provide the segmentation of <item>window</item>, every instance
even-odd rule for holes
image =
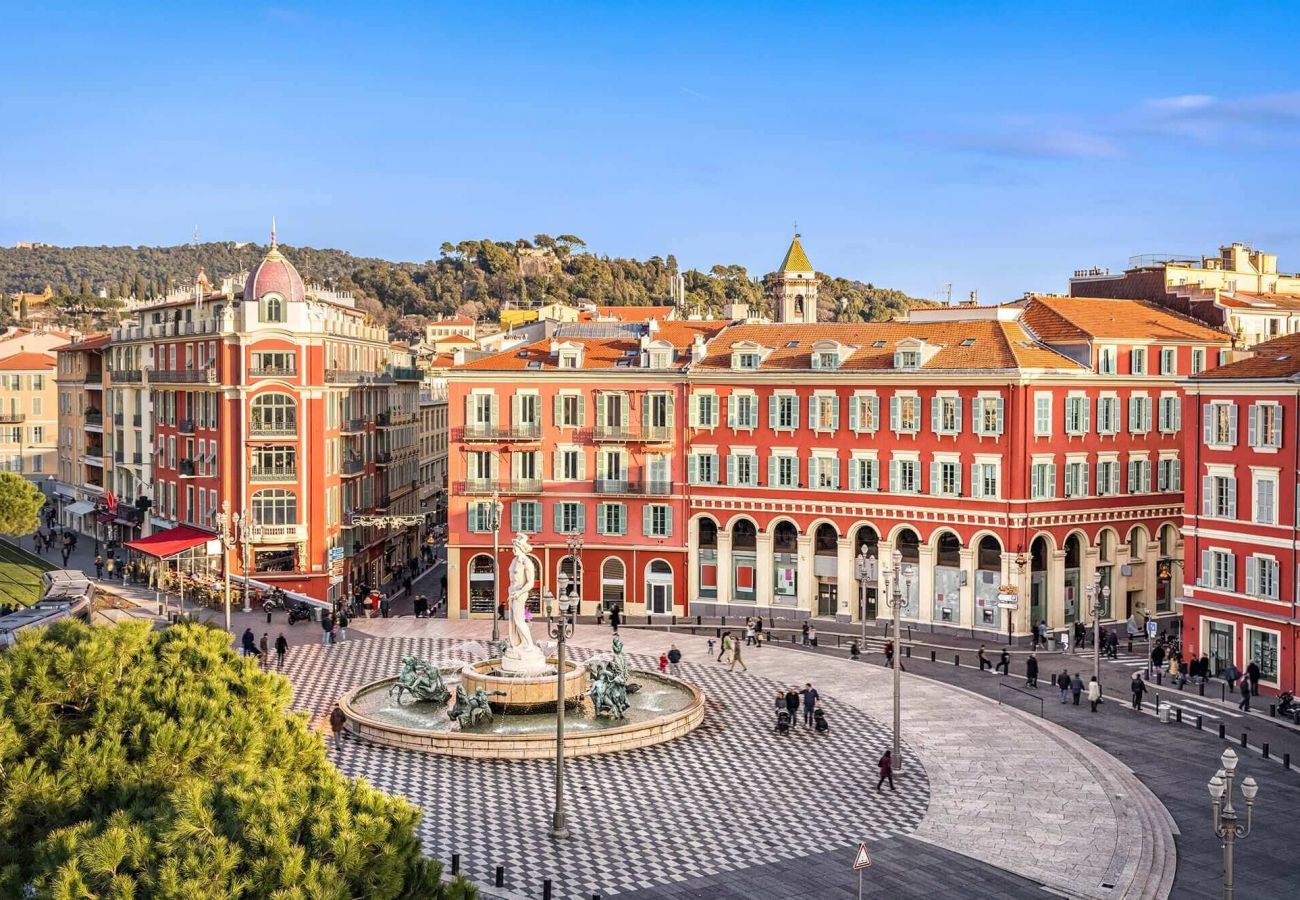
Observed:
[[[1071,498],[1086,496],[1088,492],[1088,463],[1084,461],[1067,461],[1065,468],[1064,497]]]
[[[1050,394],[1040,393],[1035,395],[1035,425],[1034,432],[1036,436],[1047,436],[1052,434],[1052,398]]]
[[[878,429],[878,420],[879,414],[878,397],[869,395],[850,397],[849,406],[850,429],[857,433],[875,433]]]
[[[1277,633],[1265,631],[1246,626],[1245,635],[1248,659],[1253,659],[1259,665],[1261,680],[1277,685],[1279,679],[1278,661],[1279,639]]]
[[[897,433],[918,433],[920,421],[920,398],[914,394],[908,395],[895,394],[891,399],[891,430]]]
[[[718,458],[716,453],[693,453],[688,456],[688,479],[691,484],[708,485],[718,484]]]
[[[1232,553],[1221,550],[1202,550],[1202,562],[1201,585],[1225,591],[1235,591],[1235,559]]]
[[[718,398],[712,394],[694,394],[692,398],[693,419],[691,427],[712,428],[717,426],[718,418]]]
[[[1236,519],[1236,478],[1224,475],[1207,475],[1202,478],[1202,515],[1210,517]]]
[[[1248,410],[1248,433],[1249,443],[1252,448],[1279,448],[1281,444],[1281,430],[1282,408],[1279,404],[1270,402],[1251,404]]]
[[[818,352],[813,359],[813,368],[820,369],[835,369],[839,367],[839,355],[835,352],[829,350],[824,352]]]
[[[997,498],[999,494],[1000,466],[993,462],[977,462],[972,464],[971,471],[971,496],[979,498]]]
[[[1275,600],[1279,599],[1279,563],[1272,557],[1254,555],[1247,558],[1245,571],[1246,577],[1245,593],[1250,596],[1259,597],[1265,599]]]
[[[296,524],[296,495],[289,491],[280,489],[256,491],[252,497],[252,515],[254,523],[260,525],[277,525]]]
[[[1157,468],[1157,490],[1161,492],[1176,492],[1181,490],[1181,461],[1175,458],[1163,458],[1158,461]]]
[[[1098,354],[1098,372],[1101,374],[1111,375],[1116,374],[1117,368],[1117,349],[1114,347],[1100,347]]]
[[[1136,375],[1142,375],[1147,374],[1147,349],[1139,347],[1131,349],[1131,374]]]
[[[541,416],[541,400],[539,395],[535,393],[518,392],[512,396],[513,414],[513,423],[516,429],[535,433],[540,428]]]
[[[651,392],[645,396],[643,404],[643,425],[662,434],[673,426],[673,400],[672,395],[665,392]]]
[[[471,480],[482,481],[486,482],[494,478],[497,467],[497,458],[494,451],[471,451],[466,454],[467,475]]]
[[[976,397],[973,401],[973,426],[976,434],[983,436],[997,436],[1002,434],[1004,429],[1004,399],[999,397],[995,398]]]
[[[643,507],[643,532],[646,537],[654,537],[659,538],[670,537],[672,533],[672,510],[671,506],[659,504],[654,504]]]
[[[597,533],[605,535],[622,535],[626,533],[626,506],[621,503],[600,503],[597,508]]]
[[[286,321],[284,300],[276,294],[269,294],[261,298],[259,305],[260,309],[260,321],[268,323],[281,323]]]
[[[1065,405],[1065,417],[1064,428],[1067,435],[1082,435],[1088,433],[1090,413],[1089,398],[1085,396],[1071,396],[1066,398]]]
[[[921,489],[920,476],[920,464],[918,460],[900,459],[893,459],[890,463],[890,489],[892,493],[920,493]]]
[[[1235,404],[1227,402],[1213,402],[1204,405],[1204,440],[1206,444],[1224,447],[1236,446],[1237,438],[1237,412]]]
[[[576,394],[562,394],[555,399],[556,421],[557,427],[581,427],[584,423],[584,415],[583,396]]]
[[[749,393],[732,393],[728,399],[728,426],[733,429],[755,429],[758,425],[758,401],[756,395]]]
[[[541,503],[537,501],[530,501],[518,500],[511,505],[511,529],[516,532],[536,533],[541,530]]]
[[[815,396],[810,398],[809,417],[809,428],[818,432],[834,432],[838,429],[839,417],[839,398],[835,396]]]
[[[1034,461],[1031,466],[1031,499],[1049,499],[1056,497],[1056,467],[1054,463],[1049,461]]]
[[[1118,433],[1119,403],[1118,397],[1112,396],[1103,396],[1098,398],[1097,405],[1097,433],[1104,435],[1112,435]]]
[[[597,425],[608,429],[621,430],[627,428],[628,420],[629,400],[627,395],[621,392],[599,392],[596,396],[596,411]]]
[[[912,369],[919,368],[921,364],[921,355],[919,351],[896,351],[894,358],[894,367],[901,369]]]
[[[769,470],[768,487],[798,487],[797,473],[798,469],[797,457],[791,455],[774,455],[769,458]]]
[[[1128,490],[1129,494],[1149,493],[1151,489],[1151,465],[1149,460],[1130,460],[1128,466]]]
[[[849,460],[849,491],[879,491],[878,461],[874,459],[856,457]]]
[[[1181,425],[1181,409],[1180,398],[1176,396],[1161,396],[1158,403],[1158,428],[1161,433],[1169,434],[1179,432]]]
[[[732,485],[758,487],[758,476],[757,471],[758,463],[756,455],[747,453],[745,454],[732,454],[727,456],[727,483]]]
[[[554,530],[558,533],[570,534],[582,532],[585,528],[585,509],[582,503],[575,502],[561,502],[554,505]]]
[[[1217,356],[1217,365],[1222,366],[1228,364],[1230,357],[1230,351],[1226,349],[1219,349]]]
[[[808,487],[825,490],[837,490],[840,486],[838,460],[834,457],[815,455],[809,459],[809,470]]]
[[[952,497],[959,496],[961,492],[961,468],[959,463],[954,461],[936,461],[931,464],[931,476],[930,481],[931,493],[936,496],[947,496]]]
[[[1191,374],[1197,374],[1205,370],[1205,366],[1206,352],[1205,348],[1193,348],[1191,354]]]
[[[1177,375],[1177,350],[1173,347],[1166,347],[1161,349],[1160,354],[1160,375]]]
[[[253,433],[296,433],[296,403],[291,396],[280,393],[263,393],[253,399],[251,411],[251,423]]]
[[[799,399],[797,395],[789,394],[773,394],[769,399],[769,427],[775,430],[794,430],[798,427],[799,417]]]
[[[1129,398],[1129,431],[1135,434],[1144,434],[1150,431],[1151,411],[1151,400],[1148,396],[1134,395]]]
[[[961,399],[957,397],[934,397],[932,401],[931,409],[932,413],[932,431],[936,434],[950,435],[960,433],[962,426],[962,410]]]
[[[752,352],[741,352],[735,354],[735,363],[734,367],[740,369],[756,369],[760,367],[761,363],[761,358],[760,354]]]
[[[284,375],[293,375],[296,371],[296,354],[292,352],[279,351],[275,352],[255,351],[252,355],[252,369],[255,374]]]
[[[582,480],[585,475],[584,455],[582,450],[570,448],[556,450],[557,455],[555,469],[556,478],[568,481],[575,481]]]
[[[1258,524],[1265,524],[1270,525],[1277,524],[1277,506],[1276,502],[1277,482],[1271,477],[1256,476],[1254,483],[1253,521]]]
[[[1119,466],[1116,460],[1098,460],[1096,475],[1097,478],[1096,491],[1097,496],[1111,496],[1119,493]]]

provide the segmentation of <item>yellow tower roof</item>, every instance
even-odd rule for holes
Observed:
[[[807,272],[811,273],[815,271],[800,243],[800,235],[796,233],[779,268],[779,272]]]

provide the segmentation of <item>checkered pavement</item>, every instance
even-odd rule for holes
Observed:
[[[683,663],[683,677],[703,688],[708,701],[704,722],[691,734],[674,742],[622,753],[566,760],[566,806],[571,836],[558,846],[547,835],[553,801],[553,761],[476,761],[346,741],[330,753],[341,770],[409,800],[426,811],[419,830],[426,852],[445,861],[458,852],[467,876],[489,884],[496,865],[506,866],[506,886],[540,897],[542,879],[552,878],[557,900],[608,896],[815,853],[823,849],[911,833],[923,818],[929,802],[928,782],[914,761],[901,791],[875,793],[876,759],[890,743],[888,728],[860,711],[821,697],[832,730],[820,737],[797,726],[788,737],[773,732],[776,682],[707,665]],[[295,683],[295,708],[326,716],[337,697],[351,688],[396,673],[403,655],[412,653],[432,661],[470,660],[455,639],[396,638],[367,640],[330,647],[306,645],[289,649],[284,672]],[[652,659],[631,655],[633,667],[653,669]],[[576,647],[573,655],[581,660],[593,652]]]

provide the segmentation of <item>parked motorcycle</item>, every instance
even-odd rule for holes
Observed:
[[[310,604],[300,600],[294,600],[289,603],[288,607],[288,624],[293,625],[300,621],[310,621],[312,617],[312,608]]]
[[[283,591],[276,589],[269,592],[263,600],[262,605],[263,611],[269,612],[284,609],[286,602],[286,597]]]

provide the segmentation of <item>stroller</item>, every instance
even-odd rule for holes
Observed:
[[[783,709],[777,712],[776,723],[776,732],[780,734],[789,734],[791,725],[791,718],[788,711]]]
[[[830,729],[829,724],[821,707],[814,709],[814,731],[819,734],[824,734],[828,733]]]

